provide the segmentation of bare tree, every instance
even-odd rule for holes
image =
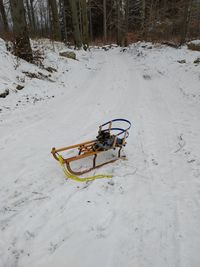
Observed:
[[[89,25],[90,39],[91,41],[93,38],[93,32],[92,17],[92,9],[91,0],[88,0],[89,14]]]
[[[25,10],[23,0],[10,0],[11,13],[13,24],[14,43],[14,51],[15,55],[23,59],[28,61],[32,61],[33,59],[32,51],[29,38],[26,20],[25,15]]]
[[[82,22],[82,28],[83,28],[82,32],[83,46],[86,51],[89,45],[89,26],[88,22],[87,5],[86,0],[81,0]]]
[[[107,4],[106,6],[107,2],[106,0],[103,0],[103,21],[104,35],[104,42],[108,41],[107,40]]]
[[[36,32],[36,22],[34,8],[33,4],[34,0],[30,0],[30,9],[32,21],[32,25],[34,33]]]
[[[29,0],[27,0],[25,1],[26,5],[26,9],[28,17],[29,25],[29,26],[31,29],[32,31],[32,19],[31,15],[30,8]]]
[[[66,16],[67,8],[64,1],[63,0],[59,0],[59,12],[60,22],[61,28],[61,32],[62,42],[63,40],[66,44],[67,40],[67,30],[66,26],[67,26]]]
[[[48,0],[50,9],[51,9],[52,19],[52,24],[53,28],[52,31],[53,39],[57,40],[61,40],[61,32],[59,20],[57,4],[56,0]]]
[[[193,2],[193,0],[185,0],[184,7],[184,11],[182,23],[181,37],[180,44],[181,46],[184,42],[185,44],[186,36],[187,38],[188,27],[190,19],[190,15]]]
[[[2,19],[4,27],[4,31],[5,33],[9,32],[9,28],[7,19],[5,10],[3,2],[3,0],[0,0],[0,12]]]
[[[77,4],[76,0],[69,0],[71,8],[72,17],[73,31],[74,41],[75,45],[77,48],[81,48],[82,44],[80,31],[78,15],[77,8]]]
[[[141,25],[142,37],[145,38],[146,36],[146,0],[142,0],[141,5],[142,3],[141,14],[141,19],[142,23]]]
[[[128,6],[128,0],[117,0],[117,41],[118,45],[122,46],[126,46],[127,44],[127,26]]]

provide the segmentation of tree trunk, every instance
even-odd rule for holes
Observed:
[[[29,22],[28,24],[29,26],[29,30],[30,28],[32,32],[32,25],[33,27],[32,23],[32,19],[31,15],[30,8],[29,0],[24,1],[26,2],[26,8]]]
[[[28,61],[32,61],[33,59],[32,51],[29,38],[28,32],[25,15],[25,11],[24,7],[23,0],[10,0],[11,14],[13,22],[13,32],[15,40],[14,43],[14,51],[15,55],[23,59]]]
[[[182,27],[181,36],[180,45],[184,44],[186,40],[188,29],[188,27],[190,19],[190,14],[192,6],[192,4],[193,0],[185,0],[184,12],[183,17]]]
[[[40,2],[39,4],[38,17],[37,15],[35,24],[38,26],[36,27],[36,26],[34,27],[37,28],[37,31],[34,32],[40,35],[38,36],[47,36],[47,28],[48,28],[47,26],[46,17],[44,3]],[[39,16],[39,21],[38,19]]]
[[[200,37],[200,3],[198,9],[199,10],[198,23],[198,34]]]
[[[106,3],[107,3],[106,0],[103,0],[103,21],[104,35],[104,41],[106,44],[107,38],[107,11],[106,6],[107,8]]]
[[[126,4],[125,9],[125,29],[124,36],[125,42],[124,46],[128,46],[128,38],[127,38],[129,27],[129,0],[125,0],[125,6]]]
[[[34,0],[30,0],[30,8],[32,21],[32,25],[34,33],[36,33],[36,22],[34,10],[33,3]]]
[[[81,1],[83,0],[76,0],[74,1],[78,1],[78,7],[77,11],[79,22],[80,27],[80,31],[81,41],[83,36],[83,31],[82,24],[83,26],[82,22],[82,18],[81,7]]]
[[[0,13],[2,17],[4,27],[4,31],[5,33],[9,32],[9,28],[7,19],[5,9],[3,4],[3,0],[0,0]]]
[[[67,37],[66,22],[66,9],[65,2],[63,0],[59,0],[59,12],[60,10],[59,16],[61,19],[61,33],[62,41],[66,43],[67,43]]]
[[[118,30],[117,35],[117,41],[118,45],[122,46],[126,46],[127,44],[127,38],[126,40],[127,32],[127,20],[126,16],[128,15],[127,7],[128,1],[126,0],[118,0],[117,5],[117,26]]]
[[[82,21],[83,33],[83,46],[86,51],[89,45],[89,30],[87,10],[87,5],[86,0],[81,0]]]
[[[47,6],[49,21],[49,36],[52,37],[53,35],[53,28],[52,27],[53,23],[51,8],[50,9],[49,1],[47,1]]]
[[[81,48],[82,44],[80,32],[78,16],[77,9],[77,4],[76,0],[69,0],[71,8],[72,16],[73,31],[75,47],[80,48]]]
[[[93,34],[92,19],[92,13],[91,0],[88,1],[89,5],[88,3],[89,7],[89,22],[90,36],[90,40],[93,40]]]
[[[146,0],[142,0],[142,4],[141,21],[142,21],[141,28],[142,37],[145,39],[146,37]]]
[[[117,0],[117,44],[120,45],[120,29],[121,25],[120,20],[120,1],[122,0]]]
[[[54,36],[52,36],[54,40],[60,41],[61,39],[61,31],[60,26],[58,13],[57,4],[56,0],[48,0],[50,9],[51,9],[52,17],[52,27],[53,25],[52,34]]]

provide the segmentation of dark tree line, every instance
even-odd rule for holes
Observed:
[[[188,38],[200,38],[200,0],[0,0],[0,36],[6,38],[11,37],[14,42],[14,48],[15,54],[27,60],[32,61],[32,55],[29,37],[33,38],[38,37],[47,37],[57,41],[62,41],[66,43],[74,43],[75,47],[87,49],[90,43],[99,41],[103,43],[115,42],[121,46],[126,46],[129,41],[144,40],[176,40],[179,44],[183,44]]]

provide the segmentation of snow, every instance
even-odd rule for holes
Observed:
[[[190,43],[196,45],[200,45],[200,40],[193,40],[188,43]]]
[[[200,246],[200,234],[199,230],[200,212],[200,85],[199,66],[192,62],[199,56],[200,52],[187,50],[185,46],[180,49],[146,43],[136,43],[123,52],[117,46],[107,51],[92,47],[90,51],[76,51],[78,60],[74,61],[59,56],[59,51],[65,49],[63,45],[58,43],[52,45],[47,39],[36,43],[44,52],[44,65],[56,68],[57,72],[52,73],[50,79],[31,79],[22,72],[42,73],[48,75],[47,71],[21,60],[15,70],[16,59],[6,51],[2,39],[0,45],[0,78],[1,90],[9,88],[10,94],[4,99],[0,97],[0,160],[1,164],[0,195],[0,266],[37,267],[72,266],[119,267],[124,266],[195,267],[200,266],[199,250]],[[130,120],[133,125],[124,151],[128,159],[105,166],[91,174],[97,173],[113,174],[113,179],[103,179],[84,184],[65,179],[63,172],[50,153],[52,147],[61,147],[92,139],[97,135],[98,126],[111,119],[121,117]],[[17,84],[25,85],[24,89],[19,91],[15,89]],[[177,63],[183,59],[187,60],[185,64]]]

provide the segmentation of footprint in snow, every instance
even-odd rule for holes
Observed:
[[[156,166],[158,165],[158,162],[154,159],[152,159],[152,164]]]

